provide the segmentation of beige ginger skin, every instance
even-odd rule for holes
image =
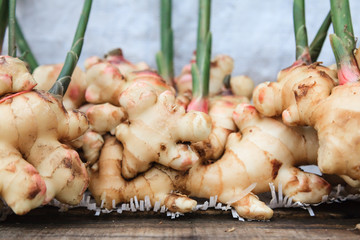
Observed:
[[[185,170],[190,168],[199,158],[195,151],[185,142],[197,142],[207,139],[211,131],[211,122],[210,118],[207,114],[195,111],[185,112],[185,109],[181,106],[176,105],[173,91],[165,91],[159,94],[155,87],[144,82],[136,82],[131,85],[121,94],[119,102],[124,109],[128,116],[127,122],[121,123],[116,129],[115,133],[118,140],[124,145],[124,149],[122,167],[122,175],[126,178],[133,178],[140,172],[144,172],[150,168],[152,162],[157,162],[163,165],[179,170]]]
[[[230,82],[230,88],[233,94],[237,96],[244,96],[248,98],[249,100],[252,98],[252,94],[254,89],[254,84],[253,80],[249,77],[244,75],[237,75],[239,76],[235,76],[231,77]]]
[[[314,70],[313,64],[309,66],[298,66],[293,69],[276,83],[260,85],[254,92],[254,102],[257,109],[265,115],[269,116],[278,115],[282,113],[282,117],[285,123],[291,125],[306,125],[313,126],[317,131],[319,140],[318,159],[317,163],[321,171],[326,174],[334,174],[339,175],[350,185],[354,187],[360,187],[360,164],[358,139],[360,135],[358,131],[360,125],[359,120],[357,102],[359,101],[360,87],[359,82],[345,84],[337,86],[336,70],[321,70],[318,65]],[[320,70],[314,77],[313,72],[318,69]],[[299,71],[302,67],[306,72]],[[270,102],[275,103],[271,107]],[[285,71],[281,76],[284,76]]]
[[[28,91],[26,83],[23,88],[13,95],[3,96],[0,100],[0,114],[2,121],[0,128],[0,175],[3,180],[0,184],[0,195],[16,214],[24,214],[34,208],[47,203],[54,198],[64,203],[71,204],[78,204],[82,198],[83,193],[86,189],[89,181],[85,166],[81,161],[76,151],[72,149],[66,144],[84,133],[89,126],[85,115],[75,111],[66,111],[61,101],[50,94],[40,91]],[[26,74],[29,79],[24,79],[25,74],[13,73],[7,66],[0,65],[0,71],[10,75],[13,82],[33,82],[31,74]],[[8,63],[16,62],[16,68],[19,61],[9,57],[4,57]],[[22,66],[19,71],[25,68],[25,64],[20,61]]]
[[[254,105],[259,112],[264,115],[269,117],[282,115],[284,122],[289,125],[309,125],[309,118],[313,112],[307,110],[308,107],[317,105],[320,101],[329,96],[333,87],[337,85],[337,71],[320,65],[317,62],[309,65],[303,64],[295,65],[283,70],[279,73],[277,82],[269,82],[263,83],[257,86],[254,91],[253,96]]]
[[[15,58],[8,56],[0,56],[0,96],[9,93],[13,93],[23,91],[27,91],[33,89],[36,85],[36,83],[29,72],[26,66],[22,61],[17,58]]]
[[[114,49],[107,54],[104,59],[95,56],[88,58],[85,62],[87,87],[85,97],[88,102],[96,104],[101,103],[110,103],[114,105],[119,106],[118,98],[122,91],[124,91],[129,84],[136,81],[146,81],[159,87],[159,91],[163,91],[171,89],[174,91],[171,87],[167,85],[163,79],[156,73],[150,70],[149,66],[146,63],[142,62],[134,64],[125,59],[121,49]]]
[[[150,70],[150,67],[144,62],[140,62],[135,64],[129,61],[124,58],[122,50],[118,48],[111,51],[107,54],[104,56],[104,60],[96,56],[91,57],[87,59],[86,59],[84,64],[86,69],[87,70],[96,64],[103,63],[107,62],[118,68],[122,75],[126,76],[130,73],[132,72],[139,71]]]
[[[310,124],[317,130],[319,138],[318,165],[320,169],[323,173],[340,175],[348,184],[354,187],[360,187],[360,131],[360,110],[357,103],[360,101],[360,82],[355,82],[337,86],[333,88],[330,96],[319,103],[315,108],[314,113],[310,118]]]
[[[127,119],[127,115],[123,108],[114,106],[108,103],[101,104],[93,105],[89,106],[85,112],[90,126],[89,130],[84,135],[77,139],[75,144],[76,148],[81,148],[83,153],[83,157],[86,161],[88,165],[91,165],[97,161],[104,143],[103,135],[110,133],[114,136],[116,127],[122,122]]]
[[[85,91],[87,87],[85,77],[85,73],[77,66],[74,71],[71,77],[71,81],[69,85],[66,93],[63,98],[63,103],[66,109],[77,109],[85,103]],[[47,91],[50,89],[55,82],[61,71],[63,64],[52,64],[48,65],[42,65],[36,68],[33,73],[33,77],[37,83],[36,89]]]
[[[121,74],[118,68],[112,64],[108,62],[103,63],[95,64],[88,69],[86,73],[87,88],[85,93],[85,97],[88,102],[96,104],[103,103],[111,103],[112,105],[119,106],[119,97],[122,92],[130,85],[134,82],[145,82],[155,87],[160,92],[167,90],[174,91],[174,89],[166,84],[164,80],[156,73],[149,70],[140,71],[128,73],[126,79],[123,74]]]
[[[165,205],[170,211],[177,212],[191,212],[198,202],[178,193],[173,193],[174,186],[171,178],[164,172],[154,167],[130,181],[125,180],[121,174],[122,170],[123,148],[121,143],[114,137],[110,136],[106,136],[99,160],[89,169],[90,179],[89,189],[99,205],[102,201],[105,208],[111,209],[114,206],[119,203],[126,202],[130,202],[130,199],[136,196],[139,199],[144,199],[147,195],[153,207],[158,200],[161,205]]]
[[[1,116],[7,116],[0,128],[0,134],[2,153],[1,163],[4,176],[8,175],[7,179],[14,179],[13,181],[3,182],[1,188],[1,195],[10,207],[18,214],[24,214],[33,208],[46,203],[55,197],[60,201],[69,204],[75,204],[79,203],[88,184],[88,179],[85,166],[81,161],[76,151],[64,144],[82,135],[88,127],[86,117],[78,112],[66,112],[59,100],[46,93],[32,91],[8,99],[0,105]],[[23,171],[31,173],[29,178],[36,180],[30,187],[26,175],[18,174]]]
[[[219,160],[211,164],[205,164],[198,162],[187,171],[177,171],[160,165],[156,165],[148,171],[129,181],[124,180],[121,175],[122,160],[124,157],[121,144],[114,139],[109,140],[109,145],[116,149],[117,154],[108,152],[106,142],[99,160],[90,170],[90,190],[99,204],[103,202],[105,207],[110,208],[115,204],[128,201],[135,196],[139,199],[144,199],[147,195],[153,205],[155,201],[159,201],[172,211],[185,212],[191,211],[197,203],[183,195],[168,193],[177,192],[184,193],[190,196],[206,198],[213,196],[218,196],[218,201],[233,206],[240,216],[251,219],[271,219],[273,211],[258,199],[256,194],[268,191],[270,181],[277,186],[281,182],[283,191],[286,196],[292,197],[293,201],[312,203],[320,202],[323,196],[330,192],[330,185],[319,176],[301,171],[295,166],[316,162],[317,139],[316,132],[310,128],[291,128],[274,119],[261,117],[254,107],[247,104],[239,104],[234,114],[234,120],[238,128],[243,132],[243,136],[239,133],[231,133],[227,142],[225,153]],[[250,189],[254,182],[257,185]]]
[[[236,107],[239,103],[249,103],[249,100],[245,97],[230,95],[224,96],[217,96],[210,98],[209,111],[209,115],[211,119],[212,123],[212,129],[210,134],[208,138],[204,141],[199,142],[192,144],[199,154],[202,160],[208,160],[215,161],[221,157],[224,151],[228,135],[231,133],[236,131],[237,129],[232,116],[234,111]]]

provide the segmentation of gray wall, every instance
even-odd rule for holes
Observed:
[[[232,56],[235,61],[234,75],[245,74],[253,78],[256,83],[275,80],[277,72],[282,68],[289,66],[295,59],[295,48],[292,19],[292,0],[212,0],[212,10],[211,29],[213,36],[213,56],[222,53]],[[82,68],[85,58],[94,55],[101,56],[109,50],[118,47],[122,47],[126,57],[133,62],[145,61],[155,68],[155,55],[159,48],[159,0],[94,0],[85,42],[79,64]],[[17,0],[17,15],[24,32],[40,64],[58,63],[64,60],[67,51],[70,47],[81,9],[83,1],[77,0]],[[197,18],[197,0],[173,0],[173,26],[175,42],[175,70],[177,74],[181,71],[182,66],[188,62],[195,47]],[[329,0],[306,1],[308,35],[310,42],[330,8]],[[360,14],[355,14],[360,7],[360,1],[352,0],[351,4],[355,33],[358,37],[360,33]],[[326,64],[334,64],[334,60],[328,38],[319,59]]]

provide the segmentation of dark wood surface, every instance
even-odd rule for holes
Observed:
[[[275,209],[273,220],[265,222],[251,221],[242,222],[232,218],[231,213],[217,210],[200,211],[172,220],[164,214],[149,212],[145,213],[141,212],[132,213],[128,212],[121,214],[113,213],[94,216],[94,212],[81,208],[72,209],[66,212],[60,212],[54,207],[45,207],[34,210],[24,216],[11,215],[4,221],[0,223],[0,239],[7,239],[101,239],[129,239],[133,238],[150,239],[237,239],[241,238],[254,239],[360,239],[360,231],[354,227],[360,222],[360,202],[353,202],[349,201],[341,204],[325,204],[312,208],[317,216],[311,217],[307,211],[302,209]]]

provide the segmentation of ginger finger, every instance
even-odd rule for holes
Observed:
[[[27,69],[25,63],[18,59],[13,57],[7,56],[0,56],[0,96],[1,96],[7,93],[13,93],[17,92],[30,90],[36,86],[36,82],[35,81]]]
[[[45,199],[46,187],[44,180],[41,177],[36,169],[22,158],[21,153],[11,146],[2,142],[0,145],[0,175],[2,179],[0,186],[0,195],[14,212],[19,215],[25,214],[32,209],[37,207],[43,204]]]
[[[141,175],[129,181],[124,180],[121,175],[122,147],[120,143],[113,137],[107,136],[99,160],[90,170],[90,183],[89,188],[92,194],[95,198],[98,204],[103,203],[106,208],[110,209],[115,205],[122,202],[129,202],[131,198],[136,197],[139,199],[143,199],[148,196],[153,207],[156,202],[166,206],[170,211],[189,212],[196,206],[196,202],[183,195],[171,193],[173,186],[167,174],[157,168],[153,168]]]
[[[124,91],[120,98],[120,103],[128,114],[128,122],[120,124],[116,129],[116,137],[124,146],[124,154],[122,174],[126,178],[132,178],[139,172],[146,171],[152,162],[158,162],[169,167],[172,161],[176,162],[170,166],[180,170],[187,170],[198,158],[192,149],[186,146],[181,146],[183,142],[193,142],[206,139],[210,133],[211,127],[211,123],[208,115],[200,112],[192,112],[186,113],[184,108],[175,104],[175,99],[174,94],[170,91],[166,91],[160,94],[152,87],[142,82],[135,82]]]

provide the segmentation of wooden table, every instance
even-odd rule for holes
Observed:
[[[231,213],[217,210],[200,211],[172,220],[164,214],[149,212],[138,212],[134,213],[128,212],[121,214],[113,213],[94,216],[94,212],[81,208],[72,209],[66,212],[60,212],[54,207],[45,207],[34,210],[24,216],[10,215],[5,221],[0,223],[0,239],[91,239],[95,238],[110,239],[128,239],[132,238],[153,239],[231,239],[235,238],[254,239],[339,239],[360,239],[360,230],[355,229],[355,225],[360,222],[360,202],[353,202],[349,201],[341,204],[325,204],[312,208],[317,216],[311,217],[307,211],[302,209],[275,209],[273,220],[266,222],[250,221],[242,222],[232,218]]]

